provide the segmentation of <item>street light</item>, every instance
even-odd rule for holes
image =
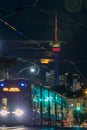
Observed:
[[[17,73],[12,77],[16,77],[17,76],[26,70],[29,70],[30,72],[36,74],[34,75],[38,75],[40,70],[40,67],[36,65],[34,66],[32,66],[23,68]]]
[[[47,72],[49,68],[47,66],[37,65],[32,65],[34,66],[25,67],[21,69],[15,74],[13,74],[13,75],[9,77],[9,79],[20,78],[21,78],[21,76],[24,78],[28,78],[33,81],[40,82],[38,83],[44,84],[45,83],[46,85],[46,70]],[[28,70],[27,72],[29,72],[25,74],[26,73],[22,73],[25,71]],[[40,68],[42,68],[46,69],[44,70]],[[30,74],[28,75],[27,76],[28,73]]]
[[[40,67],[38,66],[31,66],[29,69],[31,73],[34,73],[38,75],[40,70]]]
[[[84,93],[87,97],[87,89],[85,89]]]

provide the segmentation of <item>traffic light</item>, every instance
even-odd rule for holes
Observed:
[[[80,108],[80,103],[78,103],[80,102],[76,103],[76,110],[78,110],[79,112]]]

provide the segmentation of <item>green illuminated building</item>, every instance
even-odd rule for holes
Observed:
[[[33,116],[35,123],[35,124],[39,125],[40,124],[49,124],[54,125],[58,123],[59,121],[63,120],[67,120],[67,116],[68,108],[67,99],[59,94],[53,91],[51,91],[51,90],[38,85],[32,85],[31,88],[32,104],[33,112]]]

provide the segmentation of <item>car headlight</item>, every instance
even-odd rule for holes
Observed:
[[[22,116],[24,112],[20,109],[18,109],[15,111],[15,115],[18,116]]]
[[[8,110],[1,110],[0,114],[3,116],[6,116],[8,112],[6,111]]]

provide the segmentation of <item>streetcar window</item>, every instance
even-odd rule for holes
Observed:
[[[2,109],[6,110],[7,108],[7,98],[2,98]]]
[[[7,98],[2,98],[2,104],[3,106],[7,106]]]

